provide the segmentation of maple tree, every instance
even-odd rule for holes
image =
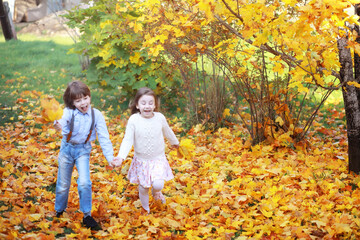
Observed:
[[[305,96],[314,92],[318,88],[323,89],[323,102],[334,90],[343,89],[343,93],[348,126],[349,152],[349,170],[360,173],[360,153],[358,149],[360,134],[358,109],[359,101],[356,97],[358,89],[358,80],[355,80],[352,62],[352,56],[358,53],[360,45],[356,41],[358,33],[353,28],[358,24],[356,15],[349,15],[346,9],[359,1],[332,0],[294,1],[296,0],[242,1],[221,0],[223,1],[206,0],[160,1],[137,1],[136,6],[141,15],[137,20],[137,25],[142,24],[145,39],[143,46],[148,48],[149,54],[157,55],[161,53],[172,55],[175,51],[178,59],[197,62],[199,56],[206,54],[209,59],[224,69],[223,74],[229,76],[228,81],[240,84],[234,88],[235,92],[240,92],[244,87],[250,86],[244,96],[250,99],[249,104],[254,112],[267,102],[272,101],[272,110],[268,116],[252,114],[249,119],[255,119],[255,124],[250,131],[256,132],[260,127],[266,132],[266,125],[271,133],[285,125],[284,134],[303,137],[308,130],[318,110],[316,107],[306,123],[297,120],[296,114],[290,112],[290,106],[287,102],[281,100],[289,97],[294,99],[300,95]],[[269,91],[270,83],[263,88],[260,84],[243,82],[254,69],[265,72],[271,70],[280,80],[274,78],[266,80],[276,86],[283,85],[274,92]],[[259,89],[259,94],[270,93],[260,104],[252,104],[259,99],[254,100],[250,98],[251,89]],[[253,58],[260,53],[263,57],[263,64],[270,61],[270,64],[261,66],[259,61]],[[127,3],[121,2],[117,5],[122,6]],[[279,105],[273,100],[280,99]],[[257,117],[265,122],[257,121]],[[343,56],[346,51],[347,59]],[[260,141],[264,139],[260,135]]]

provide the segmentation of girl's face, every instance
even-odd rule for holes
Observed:
[[[145,118],[152,118],[154,114],[153,113],[153,112],[155,108],[155,101],[154,96],[150,95],[144,95],[142,96],[141,96],[137,103],[136,108],[139,109],[141,116]]]
[[[74,106],[81,112],[85,114],[89,110],[90,106],[91,98],[90,96],[83,96],[79,98],[78,98],[73,101]]]

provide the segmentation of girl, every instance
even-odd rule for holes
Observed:
[[[80,205],[80,210],[84,213],[83,223],[85,226],[94,230],[101,229],[95,220],[91,217],[92,199],[92,183],[90,179],[90,170],[89,161],[91,149],[91,141],[95,140],[97,132],[99,142],[102,148],[104,155],[109,163],[113,166],[113,149],[112,145],[104,118],[100,111],[91,107],[91,95],[88,86],[79,81],[74,81],[69,83],[63,97],[66,108],[64,110],[62,118],[55,123],[55,129],[62,132],[63,137],[58,158],[58,173],[56,187],[56,196],[55,203],[56,217],[61,217],[67,206],[72,174],[74,165],[76,166],[79,176],[77,180]]]
[[[150,214],[149,203],[149,188],[152,187],[152,193],[155,200],[161,200],[162,204],[166,202],[164,195],[161,192],[164,186],[164,182],[174,178],[170,167],[165,155],[165,148],[164,135],[174,147],[179,148],[179,142],[174,133],[170,128],[163,114],[156,112],[157,108],[157,98],[154,92],[149,88],[144,87],[139,89],[131,106],[131,114],[126,127],[126,131],[120,149],[118,156],[114,160],[114,166],[120,166],[123,161],[127,156],[133,145],[134,147],[134,157],[128,172],[128,178],[131,183],[139,184],[139,197],[143,208]]]

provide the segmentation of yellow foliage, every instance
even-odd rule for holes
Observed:
[[[284,71],[284,65],[282,63],[276,62],[274,64],[273,71],[278,72],[280,74],[282,74]]]
[[[299,92],[305,92],[305,93],[309,92],[309,89],[303,85],[304,84],[300,81],[294,81],[290,83],[288,87],[290,88],[294,88],[296,87]]]
[[[230,109],[226,108],[225,110],[224,108],[223,117],[224,118],[228,117],[226,116],[231,116],[230,111]]]

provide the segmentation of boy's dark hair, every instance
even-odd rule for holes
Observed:
[[[65,106],[71,109],[75,109],[75,107],[73,103],[74,101],[75,100],[81,97],[87,96],[91,97],[91,95],[90,90],[86,84],[80,81],[73,81],[68,84],[68,85],[63,96],[63,101],[64,99]]]
[[[133,100],[130,105],[131,113],[132,114],[134,114],[140,112],[139,109],[136,108],[136,104],[137,105],[140,98],[144,95],[149,95],[154,97],[155,101],[155,107],[154,111],[158,111],[159,107],[159,101],[156,95],[153,90],[147,87],[141,87],[137,92],[134,99]]]

